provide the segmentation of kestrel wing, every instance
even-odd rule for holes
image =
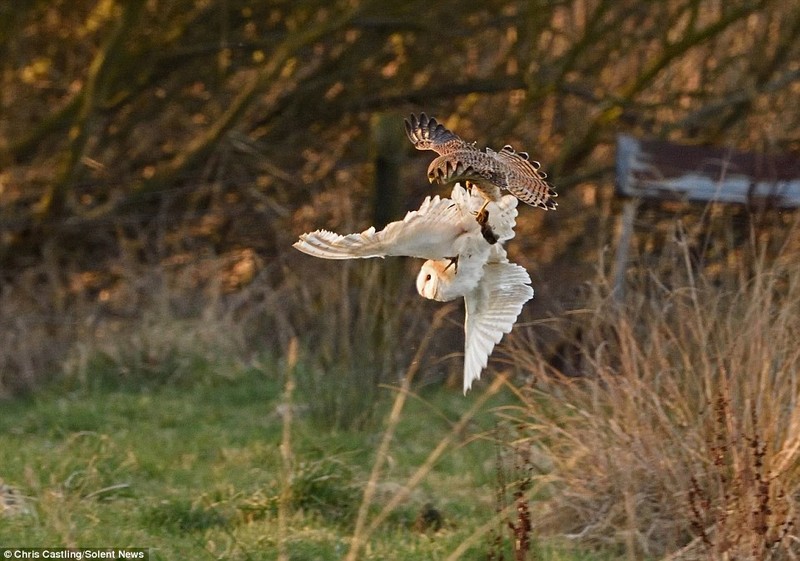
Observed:
[[[498,152],[491,152],[494,157],[507,168],[507,189],[519,199],[528,204],[548,210],[556,209],[557,203],[553,200],[557,195],[552,186],[545,180],[546,174],[539,170],[539,163],[528,159],[528,154],[524,152],[516,153],[511,146],[506,145]]]
[[[456,150],[471,146],[454,133],[439,123],[435,118],[429,117],[423,112],[418,117],[413,114],[407,119],[404,120],[406,134],[417,150],[431,150],[436,152],[441,155],[448,154]]]
[[[493,185],[499,188],[507,188],[507,174],[503,172],[507,166],[500,164],[496,157],[496,153],[487,148],[485,152],[470,147],[468,148],[460,148],[436,158],[430,164],[428,170],[428,176],[430,180],[442,184],[458,181],[471,181],[472,183],[484,185],[486,184]]]
[[[470,221],[465,221],[457,206],[452,200],[435,196],[426,198],[418,210],[409,212],[403,220],[390,223],[381,232],[372,227],[360,233],[341,235],[324,230],[319,230],[301,235],[299,240],[293,246],[300,251],[319,258],[336,259],[366,258],[392,256],[405,256],[429,259],[440,259],[453,256],[453,243],[457,237],[464,233],[464,221],[470,226]]]
[[[471,388],[473,381],[479,378],[482,370],[487,365],[489,356],[504,334],[510,332],[525,303],[533,297],[533,290],[530,285],[530,278],[525,268],[512,263],[503,262],[486,264],[484,275],[477,288],[465,297],[466,310],[465,333],[464,393]]]

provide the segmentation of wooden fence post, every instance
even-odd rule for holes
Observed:
[[[401,122],[396,115],[381,113],[373,115],[371,124],[372,144],[375,173],[374,177],[373,216],[373,225],[379,230],[392,221],[402,218],[399,214],[401,205],[400,170],[405,150],[405,135],[402,129]]]

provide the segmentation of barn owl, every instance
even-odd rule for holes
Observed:
[[[422,266],[416,281],[418,291],[423,297],[440,301],[449,301],[463,296],[465,302],[465,348],[463,390],[465,395],[487,364],[489,355],[505,334],[510,332],[525,303],[533,297],[534,292],[530,284],[530,277],[524,268],[508,261],[505,251],[499,245],[492,248],[489,259],[481,268],[477,282],[459,283],[458,277],[462,272],[453,270],[448,260],[428,260]]]
[[[483,150],[478,149],[475,144],[466,142],[425,113],[421,113],[419,117],[412,115],[404,121],[407,135],[417,150],[431,150],[440,155],[430,163],[428,170],[428,181],[442,184],[457,181],[464,181],[474,184],[486,200],[476,214],[479,223],[485,226],[486,216],[485,210],[489,202],[500,200],[502,190],[506,189],[521,201],[547,210],[556,208],[557,204],[553,199],[558,195],[546,180],[546,173],[539,171],[539,162],[529,160],[528,153],[515,151],[509,144],[497,152],[487,147]]]
[[[416,279],[417,292],[425,298],[447,302],[463,296],[466,308],[465,338],[464,393],[478,379],[494,347],[506,333],[510,332],[523,306],[533,295],[529,276],[523,267],[509,262],[501,243],[513,237],[517,208],[517,198],[507,195],[486,204],[482,195],[468,191],[458,183],[454,187],[450,198],[427,197],[419,209],[408,213],[403,220],[391,223],[380,231],[370,228],[359,234],[340,235],[321,230],[301,235],[293,247],[312,256],[329,259],[366,258],[392,256],[406,256],[426,259]],[[496,239],[489,239],[473,217],[480,206],[484,206],[487,213],[486,223]]]

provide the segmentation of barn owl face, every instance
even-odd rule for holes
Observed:
[[[452,284],[456,271],[456,267],[454,263],[448,260],[429,260],[423,264],[417,277],[416,284],[418,293],[422,296],[429,299],[440,301],[447,301],[451,299],[446,297],[446,287]]]

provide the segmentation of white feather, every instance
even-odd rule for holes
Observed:
[[[471,192],[456,183],[450,198],[427,197],[418,210],[409,212],[402,221],[392,222],[380,231],[370,228],[360,233],[341,235],[324,230],[303,234],[294,245],[297,249],[312,256],[329,259],[367,258],[391,256],[407,256],[427,259],[417,276],[416,285],[420,296],[440,301],[449,301],[462,296],[466,301],[464,388],[465,393],[487,364],[489,355],[505,333],[511,330],[523,306],[533,295],[528,274],[521,266],[509,262],[501,243],[489,244],[474,216],[486,200],[476,189]],[[507,195],[487,205],[488,225],[500,243],[513,238],[518,200],[512,195]]]
[[[533,297],[534,292],[530,284],[530,277],[524,268],[516,264],[505,262],[486,263],[483,276],[473,291],[465,296],[466,311],[465,326],[464,393],[471,388],[473,381],[480,378],[481,371],[488,365],[488,358],[496,344],[502,339],[503,335],[510,332],[525,303]]]

